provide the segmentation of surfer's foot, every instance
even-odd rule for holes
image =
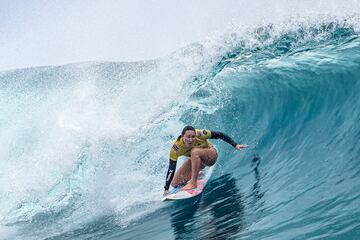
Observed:
[[[194,189],[198,186],[197,185],[191,182],[188,182],[181,190],[185,191],[188,190]]]

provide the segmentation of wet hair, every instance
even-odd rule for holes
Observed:
[[[184,137],[185,132],[189,130],[194,131],[196,131],[195,128],[189,125],[187,126],[185,126],[182,131],[181,135],[178,136],[177,140],[178,142],[183,135]]]

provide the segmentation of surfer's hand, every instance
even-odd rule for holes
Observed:
[[[238,150],[243,149],[241,148],[246,148],[249,146],[245,144],[237,144],[235,148]]]
[[[164,190],[163,196],[165,196],[169,194],[169,191],[168,190]]]

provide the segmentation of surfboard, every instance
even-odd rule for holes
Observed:
[[[169,193],[169,194],[165,196],[162,200],[163,201],[169,201],[186,199],[194,197],[200,194],[203,190],[207,181],[209,170],[207,172],[204,168],[203,170],[199,172],[199,175],[197,181],[197,188],[189,190],[180,190],[186,185],[184,184],[172,189]]]

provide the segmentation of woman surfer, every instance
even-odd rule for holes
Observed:
[[[196,181],[200,170],[207,166],[211,166],[215,164],[218,155],[215,147],[207,139],[221,139],[233,146],[238,150],[249,146],[245,144],[238,144],[227,135],[222,132],[196,129],[191,126],[185,126],[181,134],[175,141],[174,139],[170,152],[170,158],[168,171],[166,177],[164,196],[168,194],[170,184],[174,187],[187,183],[181,190],[189,190],[197,187]],[[177,160],[181,156],[185,156],[189,157],[175,173]]]

